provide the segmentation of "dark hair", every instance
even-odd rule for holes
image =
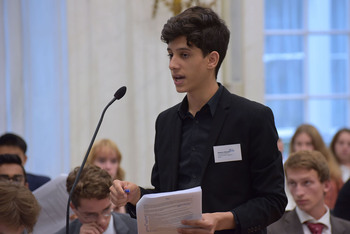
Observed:
[[[27,182],[27,177],[26,172],[22,164],[22,160],[21,159],[18,155],[14,154],[1,154],[0,157],[0,165],[5,164],[15,164],[19,165],[22,169],[25,181],[26,184]]]
[[[112,184],[112,179],[108,172],[94,165],[86,164],[82,170],[79,180],[72,194],[71,200],[76,208],[80,206],[80,199],[83,198],[90,199],[94,198],[100,200],[109,197],[110,192],[109,188]],[[81,167],[77,167],[68,175],[66,183],[67,192],[70,193],[74,183],[76,177],[80,168]]]
[[[23,152],[25,154],[27,150],[27,145],[23,138],[15,134],[11,133],[6,133],[1,136],[0,137],[0,146],[15,146],[20,148]]]
[[[178,15],[170,18],[164,26],[161,35],[161,40],[167,44],[180,36],[185,36],[187,40],[187,43],[190,47],[194,45],[200,49],[201,49],[204,57],[213,51],[219,52],[219,60],[215,72],[216,78],[222,62],[225,57],[229,41],[230,32],[224,22],[212,9],[196,6],[187,9]]]

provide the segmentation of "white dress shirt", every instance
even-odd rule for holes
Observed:
[[[325,214],[318,220],[315,219],[311,216],[297,207],[296,208],[296,212],[298,216],[303,228],[304,234],[312,234],[307,225],[306,222],[317,223],[321,223],[325,226],[324,227],[322,230],[322,234],[332,234],[331,232],[330,213],[329,209],[326,205],[325,207],[327,210]]]

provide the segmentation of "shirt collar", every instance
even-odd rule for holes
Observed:
[[[318,220],[317,220],[308,214],[297,207],[296,208],[296,212],[298,216],[301,223],[309,222],[314,223],[321,223],[326,226],[325,227],[329,229],[331,228],[330,219],[330,212],[328,207],[326,206],[325,205],[326,210],[327,210],[325,214]]]
[[[212,116],[214,116],[219,100],[221,95],[223,91],[223,86],[218,82],[219,87],[217,91],[216,92],[205,105],[208,105]],[[178,112],[181,118],[183,119],[185,118],[187,113],[188,113],[188,102],[187,95],[186,95],[181,103],[181,104],[179,107]]]

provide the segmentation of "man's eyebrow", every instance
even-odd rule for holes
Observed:
[[[188,51],[192,50],[188,47],[182,47],[174,49],[176,51]],[[172,49],[168,47],[167,50],[168,51],[174,51]]]

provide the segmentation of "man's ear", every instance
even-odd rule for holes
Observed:
[[[212,51],[211,53],[207,55],[208,57],[208,68],[211,69],[215,69],[218,63],[219,59],[219,53],[216,51]]]
[[[76,208],[72,202],[70,202],[70,206],[73,211],[76,212],[77,209]]]
[[[24,158],[22,164],[24,166],[26,162],[28,157],[26,156],[28,155],[24,154]]]
[[[29,189],[29,185],[27,181],[24,185],[25,187]]]
[[[324,194],[325,194],[330,190],[331,184],[330,180],[326,180],[323,184],[324,185],[324,189],[322,190],[324,190]]]

